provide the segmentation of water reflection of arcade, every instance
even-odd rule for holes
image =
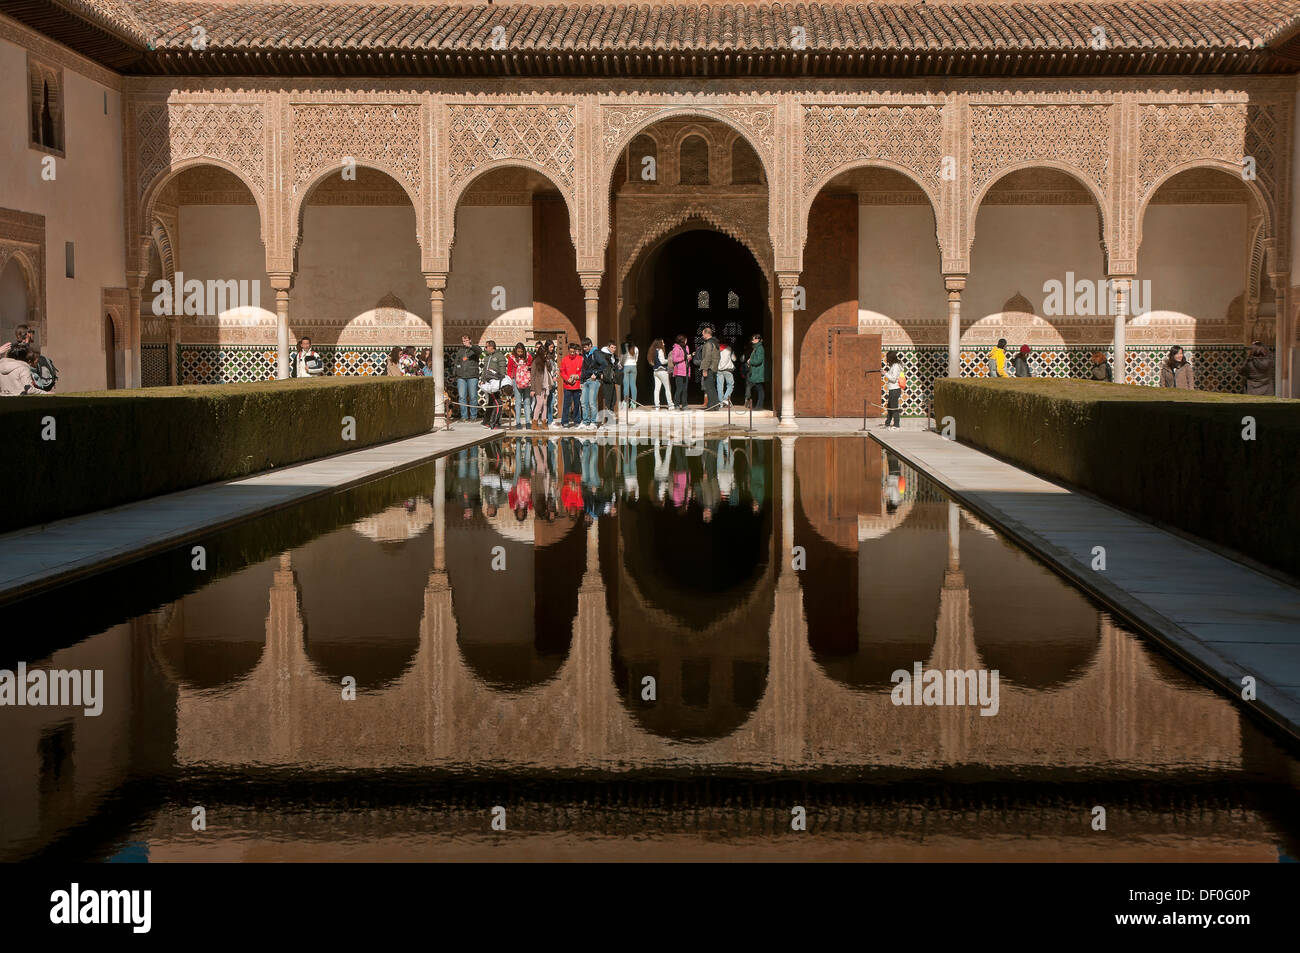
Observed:
[[[616,449],[624,461],[635,459],[638,485],[651,491],[625,501],[600,539],[602,576],[613,637],[614,675],[623,703],[646,729],[669,738],[720,738],[740,726],[755,710],[767,684],[768,628],[775,592],[773,515],[768,495],[774,452],[769,440],[703,440],[693,454],[684,447],[622,445]]]
[[[401,603],[390,630],[403,626],[411,652],[399,674],[389,657],[354,702],[340,704],[337,663],[315,651],[309,636],[336,607],[307,593],[313,582],[298,551],[272,561],[263,653],[250,670],[244,657],[225,685],[165,663],[177,686],[177,762],[227,764],[302,762],[325,768],[458,763],[626,767],[677,762],[791,766],[886,765],[927,770],[941,764],[1125,766],[1142,772],[1209,759],[1228,766],[1243,761],[1240,725],[1228,702],[1175,677],[1085,600],[1053,602],[1045,610],[1064,620],[1062,643],[1039,654],[1026,626],[980,631],[980,603],[987,597],[1000,624],[1011,592],[1038,593],[1037,566],[1003,546],[951,506],[908,489],[889,513],[886,469],[862,441],[787,438],[769,448],[776,497],[756,529],[762,550],[734,563],[731,593],[699,608],[673,610],[680,569],[650,559],[654,482],[642,480],[638,455],[633,499],[615,448],[601,448],[587,482],[623,490],[593,505],[616,510],[600,518],[583,508],[550,521],[528,516],[534,552],[544,537],[578,565],[571,604],[558,576],[538,597],[574,607],[567,644],[554,648],[525,623],[516,634],[542,662],[506,663],[467,638],[476,611],[508,627],[513,606],[458,565],[480,562],[484,547],[509,543],[508,561],[530,545],[505,529],[518,523],[508,505],[520,472],[484,490],[481,478],[468,521],[459,507],[455,460],[439,461],[432,527],[402,544],[411,560],[428,559],[419,579],[418,612]],[[999,717],[981,719],[974,709],[895,708],[881,686],[883,667],[923,661],[929,666],[971,668],[994,661],[1007,667]],[[158,658],[187,658],[191,611],[156,618]],[[659,664],[662,711],[642,711],[637,666]],[[824,628],[826,603],[850,603],[855,592],[863,607],[848,633]],[[875,575],[887,560],[913,565],[890,591],[877,592]],[[924,601],[930,621],[889,614],[885,601]],[[346,567],[389,544],[354,533]],[[808,571],[796,573],[784,557],[797,543],[808,548]],[[476,511],[490,494],[505,494],[492,520]],[[995,563],[988,583],[978,576],[969,552]],[[562,488],[567,473],[557,458],[546,478]],[[694,675],[685,663],[707,657],[709,676]],[[793,481],[796,451],[801,456],[798,495]],[[352,598],[351,591],[335,584],[334,600]]]

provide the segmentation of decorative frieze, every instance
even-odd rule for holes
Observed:
[[[803,123],[804,129],[802,194],[806,203],[833,171],[848,163],[864,160],[881,160],[908,170],[927,188],[938,181],[941,170],[943,128],[942,109],[934,105],[872,106],[812,105],[804,107]]]
[[[410,103],[342,103],[316,104],[296,103],[291,109],[294,183],[297,192],[327,169],[342,169],[345,161],[351,159],[361,164],[370,163],[393,176],[413,196],[420,196],[422,189],[421,160],[420,105]]]
[[[234,168],[260,199],[266,192],[265,163],[264,111],[261,104],[241,102],[136,102],[134,113],[134,139],[137,161],[136,192],[141,198],[160,174],[186,160],[203,157],[219,160]]]

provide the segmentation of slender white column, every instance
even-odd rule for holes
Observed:
[[[1110,280],[1113,290],[1114,314],[1114,358],[1113,373],[1114,381],[1118,383],[1127,383],[1126,345],[1125,340],[1127,319],[1129,310],[1129,297],[1132,279],[1111,276]]]
[[[277,331],[277,379],[286,379],[290,376],[289,319],[289,294],[293,281],[293,276],[289,274],[276,274],[268,276],[276,295]]]
[[[778,277],[781,304],[780,327],[781,351],[781,385],[779,415],[779,429],[794,429],[796,425],[795,415],[794,366],[794,295],[799,279],[798,273],[779,273]]]
[[[960,357],[961,322],[961,295],[966,282],[966,275],[948,275],[944,278],[948,301],[948,377],[956,378],[961,376]]]

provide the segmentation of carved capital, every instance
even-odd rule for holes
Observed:
[[[277,273],[275,274],[269,274],[268,278],[272,288],[279,294],[287,294],[292,287],[295,276],[291,273]]]
[[[949,300],[959,300],[962,292],[965,288],[967,279],[967,275],[962,274],[958,275],[944,275],[945,288],[948,293]]]
[[[424,273],[426,284],[432,295],[440,297],[445,290],[448,277],[446,273],[428,272]]]
[[[602,282],[603,274],[599,272],[584,272],[579,275],[581,285],[585,293],[587,298],[592,298],[599,292]]]
[[[778,284],[783,298],[793,296],[794,289],[799,285],[800,277],[800,273],[778,273],[777,278]]]

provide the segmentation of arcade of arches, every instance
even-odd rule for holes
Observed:
[[[289,341],[310,335],[336,374],[376,373],[392,345],[432,347],[437,361],[463,334],[500,344],[586,335],[602,341],[693,335],[704,319],[745,347],[753,330],[768,340],[774,408],[785,423],[834,411],[837,340],[861,334],[898,349],[917,383],[908,412],[921,412],[930,382],[939,375],[984,374],[984,354],[995,340],[1031,344],[1045,374],[1082,377],[1093,352],[1105,351],[1126,380],[1153,384],[1160,355],[1173,343],[1187,346],[1205,389],[1237,390],[1243,345],[1262,339],[1276,350],[1279,393],[1293,393],[1297,295],[1291,285],[1295,82],[1286,72],[1133,78],[834,78],[795,87],[777,77],[666,79],[655,86],[581,75],[522,90],[485,76],[482,80],[265,76],[235,82],[176,65],[190,76],[122,75],[10,19],[0,21],[0,58],[37,57],[63,89],[63,163],[86,169],[86,122],[118,119],[110,202],[24,187],[3,202],[39,219],[35,250],[0,215],[0,330],[28,317],[72,389],[267,378],[287,375]],[[155,314],[152,290],[157,281],[244,282],[256,292],[212,314]],[[64,279],[46,250],[70,244],[83,206],[122,224],[116,236],[94,242],[86,277]],[[1055,313],[1047,288],[1091,285],[1087,313]],[[18,251],[40,258],[42,279],[13,264]],[[11,151],[19,161],[36,148],[23,139]]]

